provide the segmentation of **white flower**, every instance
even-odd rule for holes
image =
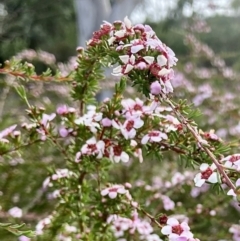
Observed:
[[[134,99],[136,100],[130,99],[125,99],[121,101],[121,103],[124,109],[124,112],[127,117],[134,116],[141,116],[146,110],[147,112],[147,107],[143,105],[143,101],[138,98]]]
[[[153,56],[146,56],[142,58],[150,65],[155,61],[153,60],[155,60]]]
[[[9,215],[15,218],[21,218],[23,213],[22,211],[23,210],[17,207],[14,207],[8,210]]]
[[[210,167],[208,164],[204,163],[200,166],[201,173],[199,173],[195,176],[194,180],[195,184],[195,186],[200,187],[207,181],[211,183],[217,183],[219,179],[218,174],[218,173],[213,170],[216,170],[216,165],[214,164],[213,163]]]
[[[56,114],[54,113],[50,114],[52,115],[44,114],[42,116],[42,120],[40,121],[43,126],[46,127],[47,127],[49,122],[53,120],[56,116]]]
[[[95,134],[100,127],[100,124],[97,122],[100,122],[102,119],[102,113],[97,113],[96,111],[96,107],[94,106],[88,106],[88,112],[83,116],[75,120],[75,123],[78,125],[83,125],[89,127],[91,132]]]
[[[222,159],[221,161],[225,161],[224,166],[228,168],[233,168],[237,170],[240,170],[240,154],[233,154],[235,155],[230,155]]]
[[[127,29],[130,29],[132,26],[132,24],[128,17],[127,16],[124,18],[124,22]]]
[[[178,220],[174,218],[169,218],[167,221],[167,225],[162,228],[161,230],[162,234],[167,235],[168,235],[169,239],[169,241],[174,241],[178,239],[176,238],[185,237],[186,239],[193,238],[193,234],[190,231],[190,229],[187,223],[186,222],[182,222],[181,225]]]
[[[157,58],[157,62],[160,67],[161,65],[161,67],[166,65],[167,64],[167,60],[165,56],[163,55],[158,55]]]
[[[99,159],[102,158],[104,151],[105,147],[105,143],[102,140],[98,141],[97,141],[95,137],[93,137],[86,141],[86,144],[83,145],[81,149],[81,153],[84,155],[97,155],[95,156]]]
[[[134,67],[135,61],[135,57],[134,55],[128,56],[130,55],[121,55],[123,56],[119,56],[120,60],[123,62],[123,66],[120,65],[113,69],[113,73],[112,74],[117,76],[121,76],[123,74],[128,74]]]
[[[159,131],[153,130],[155,131],[151,131],[146,135],[142,138],[141,142],[142,144],[146,144],[148,142],[159,142],[164,139],[166,140],[168,138],[166,134]]]
[[[227,192],[227,196],[228,195],[236,197],[238,195],[233,191],[235,190],[231,189]],[[240,186],[240,179],[239,177],[235,184],[236,188],[239,188]],[[239,192],[239,189],[238,190]]]
[[[73,174],[72,172],[67,169],[60,169],[56,170],[56,173],[51,176],[51,179],[54,180],[59,180],[57,179],[68,177]]]
[[[121,131],[121,132],[125,138],[126,139],[131,139],[135,137],[136,133],[136,129],[137,129],[141,128],[144,124],[143,120],[142,120],[138,117],[130,117],[125,121],[123,125],[122,124],[118,124],[114,119],[112,122],[112,126],[117,129],[120,129]]]
[[[0,142],[4,142],[7,143],[10,142],[6,139],[2,137],[4,137],[8,136],[14,131],[17,126],[18,125],[13,125],[9,127],[0,132]]]
[[[113,199],[117,197],[118,194],[125,194],[126,192],[125,187],[121,185],[113,185],[113,186],[106,188],[101,191],[101,195],[104,196],[108,195],[109,197],[109,198]]]
[[[122,151],[122,150],[121,146],[114,145],[116,146],[111,146],[110,149],[110,154],[109,158],[113,161],[117,163],[120,161],[124,162],[128,162],[129,160],[129,156],[126,152]]]

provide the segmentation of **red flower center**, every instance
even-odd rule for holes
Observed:
[[[172,229],[172,233],[173,233],[180,235],[183,231],[183,227],[182,229],[181,225],[175,225],[177,226],[173,226]]]
[[[210,177],[213,172],[210,168],[209,166],[206,170],[201,173],[202,174],[201,178],[203,179],[207,179],[206,180]]]
[[[138,104],[135,104],[133,109],[136,111],[141,110],[142,110],[142,106]]]
[[[122,148],[119,146],[115,146],[114,145],[113,150],[115,156],[120,156],[122,152]]]
[[[126,126],[127,131],[131,131],[131,129],[132,129],[134,125],[134,121],[133,120],[129,120]]]
[[[154,131],[152,132],[151,132],[147,135],[150,137],[154,137],[159,136],[159,132]]]
[[[233,156],[228,160],[233,163],[234,162],[239,160],[240,159],[240,155],[236,155],[238,156]]]
[[[96,144],[88,144],[88,147],[91,151],[92,152],[98,151],[97,150]]]
[[[154,76],[158,77],[158,73],[161,69],[161,68],[157,63],[153,63],[150,67],[150,71]]]
[[[109,192],[117,192],[118,188],[114,187],[113,188],[109,188]]]

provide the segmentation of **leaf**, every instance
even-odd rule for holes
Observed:
[[[17,236],[26,235],[24,236],[30,237],[34,237],[36,235],[34,231],[30,230],[18,230],[21,229],[24,225],[25,227],[25,223],[21,224],[4,223],[0,223],[0,228],[2,228],[8,231]]]
[[[15,89],[19,95],[22,99],[26,99],[26,94],[25,89],[23,85],[17,85],[19,86],[15,87]]]

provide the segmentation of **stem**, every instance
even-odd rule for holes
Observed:
[[[5,151],[0,153],[0,156],[2,156],[8,153],[16,151],[22,148],[27,147],[30,145],[34,144],[38,142],[40,142],[43,140],[37,139],[39,140],[35,140],[31,142],[18,146],[10,150]]]
[[[25,79],[28,79],[36,81],[62,81],[60,82],[67,81],[71,81],[73,80],[67,77],[62,77],[50,76],[28,75],[17,71],[13,71],[2,68],[1,70],[0,68],[0,73],[3,74],[9,74],[13,76],[18,77]]]
[[[235,186],[230,179],[224,170],[222,166],[218,161],[215,156],[208,147],[203,144],[203,139],[189,123],[185,117],[179,112],[175,106],[169,99],[165,99],[165,100],[170,106],[178,118],[187,128],[192,134],[193,136],[197,141],[202,150],[204,150],[205,151],[216,166],[218,170],[222,175],[225,179],[225,183],[229,186],[229,188],[233,189],[233,191],[236,191],[236,187]]]

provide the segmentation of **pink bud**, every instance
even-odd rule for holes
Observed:
[[[160,83],[157,81],[156,81],[152,83],[150,87],[150,90],[151,94],[155,95],[159,95],[160,94],[162,89]]]
[[[112,125],[112,121],[108,118],[104,118],[103,120],[102,118],[102,125],[105,127],[110,127]]]

